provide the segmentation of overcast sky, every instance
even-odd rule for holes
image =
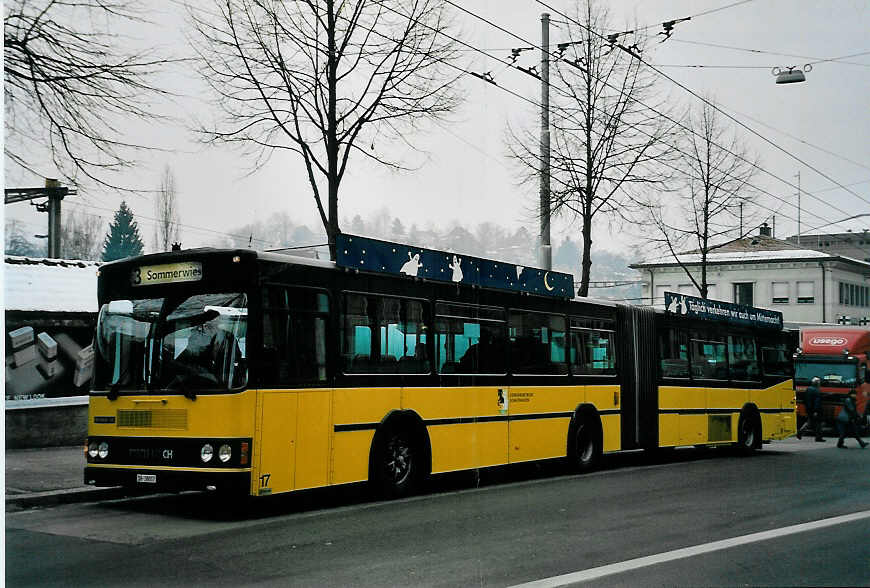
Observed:
[[[759,174],[754,182],[780,199],[763,196],[758,204],[776,212],[776,236],[783,237],[797,233],[796,186],[798,172],[803,192],[801,218],[804,232],[855,214],[870,214],[870,53],[870,28],[870,4],[865,0],[755,0],[739,3],[734,0],[610,0],[608,4],[615,29],[654,25],[653,34],[663,21],[696,15],[692,20],[677,24],[673,36],[644,54],[646,59],[693,91],[713,96],[722,107],[782,149],[741,131],[769,174]],[[539,118],[532,105],[473,77],[464,81],[467,101],[451,123],[414,139],[427,153],[418,172],[394,173],[354,160],[341,188],[340,215],[343,220],[383,208],[409,225],[445,227],[454,221],[469,227],[485,221],[537,231],[534,216],[537,186],[517,186],[515,170],[505,157],[505,125],[535,127]],[[129,124],[132,139],[165,149],[142,155],[142,165],[124,176],[125,183],[144,189],[157,189],[164,164],[172,167],[181,199],[182,235],[185,247],[212,243],[219,234],[283,210],[296,222],[318,228],[319,223],[304,171],[292,154],[278,154],[266,167],[249,176],[250,163],[235,151],[198,146],[187,124],[193,115],[208,119],[208,92],[191,67],[167,74],[162,81],[180,95],[170,104],[154,104],[178,120],[164,124]],[[569,2],[553,1],[551,11],[533,0],[458,0],[463,6],[535,43],[540,43],[540,13],[552,12],[551,44],[569,40],[558,11],[568,11]],[[142,42],[158,45],[178,56],[189,55],[182,15],[174,8],[150,15],[156,25],[138,30]],[[538,102],[541,96],[537,81],[470,50],[463,59],[468,70],[492,71],[498,84]],[[469,43],[504,58],[522,42],[472,17],[458,13],[457,20]],[[110,219],[122,196],[95,187],[65,201],[65,211],[83,209]],[[843,60],[815,63],[803,84],[775,85],[771,69],[854,55]],[[5,207],[5,217],[23,220],[29,233],[44,233],[46,219],[25,203]],[[633,244],[624,227],[611,235],[604,224],[597,231],[594,248],[631,252]],[[145,196],[126,196],[150,244],[154,204]],[[695,97],[663,78],[659,89],[675,105],[697,104]],[[41,185],[42,180],[6,170],[6,187]],[[827,231],[870,228],[869,216],[823,228]],[[554,233],[553,244],[580,230],[559,222]],[[527,52],[519,61],[530,66],[540,59],[539,52]]]

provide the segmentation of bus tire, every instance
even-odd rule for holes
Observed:
[[[602,436],[600,422],[591,415],[578,413],[573,420],[568,432],[568,453],[569,465],[572,470],[581,473],[592,471],[599,466],[602,454]]]
[[[387,499],[401,498],[413,494],[419,487],[424,475],[423,452],[419,439],[406,427],[391,427],[379,436],[372,453],[370,479],[377,496]]]
[[[744,408],[738,422],[738,435],[737,448],[743,454],[747,455],[762,448],[762,428],[760,416],[756,411],[749,408]]]

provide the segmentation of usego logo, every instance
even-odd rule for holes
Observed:
[[[847,343],[847,339],[840,337],[815,337],[811,339],[810,343],[814,345],[829,345],[834,346],[839,345],[843,345]]]

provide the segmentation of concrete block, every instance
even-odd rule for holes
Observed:
[[[87,383],[93,377],[94,355],[93,345],[80,349],[77,355],[76,365],[73,377],[73,382],[74,386],[79,387]]]
[[[37,344],[42,355],[47,359],[52,360],[57,357],[58,349],[57,342],[49,335],[45,332],[42,332],[37,335]]]
[[[58,362],[54,361],[47,362],[40,362],[37,368],[42,375],[47,379],[51,379],[58,373],[59,369]]]
[[[32,327],[26,326],[13,330],[8,333],[10,340],[11,347],[14,349],[18,349],[32,343],[34,331]]]
[[[13,352],[14,363],[17,368],[36,360],[36,348],[33,344]]]

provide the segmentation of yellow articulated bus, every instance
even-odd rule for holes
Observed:
[[[95,376],[90,399],[84,482],[98,486],[119,485],[171,489],[215,489],[257,496],[367,481],[384,496],[401,496],[416,490],[432,474],[548,459],[565,459],[576,471],[592,470],[608,452],[686,445],[737,445],[750,452],[796,431],[791,359],[794,345],[777,313],[677,296],[662,310],[574,298],[571,275],[345,235],[339,236],[336,262],[244,250],[197,249],[130,258],[102,266],[98,290],[100,310],[95,338]]]

